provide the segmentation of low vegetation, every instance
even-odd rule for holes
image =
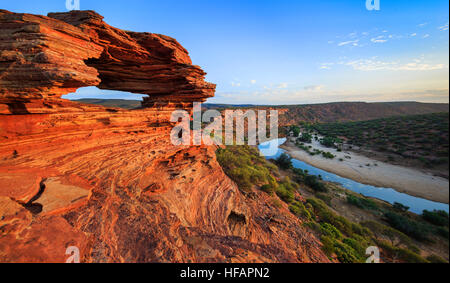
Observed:
[[[379,209],[378,208],[378,206],[373,200],[366,198],[364,198],[352,195],[348,195],[347,198],[348,203],[349,203],[358,207],[362,209],[375,210]]]
[[[244,194],[259,189],[272,197],[270,203],[277,208],[287,207],[292,214],[300,218],[304,225],[312,230],[322,242],[324,252],[331,258],[344,263],[356,263],[363,262],[367,259],[366,248],[370,246],[377,246],[382,250],[384,262],[446,262],[439,255],[429,255],[426,259],[420,255],[421,251],[414,243],[422,245],[428,245],[439,239],[446,241],[448,246],[448,214],[441,211],[426,211],[420,216],[407,212],[408,208],[399,204],[393,206],[370,199],[344,189],[335,185],[331,187],[318,176],[310,175],[307,170],[298,169],[293,167],[291,158],[285,154],[280,155],[277,159],[268,161],[259,155],[257,149],[247,146],[229,146],[216,150],[217,159],[225,172],[239,187]],[[337,213],[332,208],[336,194],[345,196],[344,201],[357,209],[373,214],[379,220],[356,223]],[[300,196],[300,189],[306,189],[311,191],[313,195],[307,198],[305,202]]]
[[[357,122],[333,123],[306,125],[306,127],[319,133],[326,137],[322,140],[322,144],[330,147],[342,140],[351,145],[375,150],[381,152],[392,154],[390,157],[391,161],[395,160],[395,154],[404,158],[419,160],[424,166],[431,167],[442,165],[448,165],[449,145],[449,113],[435,113],[433,114],[404,116]]]
[[[334,159],[336,156],[329,152],[327,152],[317,149],[312,149],[312,146],[306,146],[303,142],[299,142],[301,139],[301,138],[297,140],[296,145],[299,148],[305,151],[312,156],[318,155],[322,155],[322,157],[329,159]]]
[[[219,148],[216,153],[217,159],[227,175],[236,182],[240,190],[244,192],[250,192],[253,186],[259,186],[268,185],[264,188],[269,191],[277,186],[277,182],[274,176],[277,174],[278,168],[274,165],[266,161],[264,157],[260,156],[258,150],[249,146],[228,146],[225,148]]]

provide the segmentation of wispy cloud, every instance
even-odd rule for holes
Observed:
[[[357,60],[351,61],[344,63],[344,65],[349,66],[356,70],[361,71],[379,71],[383,70],[396,71],[421,71],[440,70],[448,68],[448,65],[442,64],[437,64],[427,63],[422,60],[424,59],[413,59],[412,61],[404,63],[396,61],[392,61],[392,62],[373,59],[361,59]]]
[[[284,89],[288,87],[288,84],[286,83],[280,83],[277,87],[277,88],[282,89]]]
[[[353,46],[358,46],[358,44],[359,40],[352,40],[350,41],[346,41],[338,43],[338,46],[342,46],[349,45],[349,44]]]
[[[255,80],[251,80],[250,83],[252,84],[256,84],[257,81]]]
[[[330,70],[331,68],[332,65],[333,67],[334,63],[322,63],[319,67],[319,69],[326,70]]]
[[[374,38],[373,39],[372,37],[371,42],[376,43],[384,43],[388,41],[385,37],[386,36],[379,36]]]
[[[308,86],[305,86],[304,89],[305,91],[314,92],[319,92],[323,90],[324,88],[324,86],[322,85],[312,85]]]
[[[440,31],[447,31],[449,28],[449,23],[447,22],[446,24],[438,28]]]

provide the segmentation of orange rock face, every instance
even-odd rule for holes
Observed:
[[[96,86],[103,89],[116,90],[150,95],[144,101],[144,106],[149,107],[157,104],[178,103],[196,101],[200,102],[214,95],[215,85],[204,81],[205,72],[193,65],[187,51],[174,39],[166,36],[149,33],[140,33],[124,31],[110,26],[102,21],[103,17],[92,11],[74,11],[66,13],[50,13],[48,17],[25,14],[16,14],[0,9],[0,71],[1,75],[0,86],[0,102],[6,103],[14,114],[21,110],[34,99],[60,98],[64,94],[75,92],[79,87]]]
[[[251,196],[244,196],[222,170],[215,158],[215,146],[173,146],[169,140],[172,125],[168,122],[171,112],[179,108],[189,108],[188,102],[201,100],[213,95],[214,86],[203,81],[204,72],[192,65],[186,51],[174,40],[160,35],[126,32],[110,27],[95,12],[74,12],[50,15],[46,17],[0,11],[0,111],[0,172],[0,262],[66,262],[66,248],[73,246],[79,247],[81,262],[328,262],[319,242],[286,207],[274,208],[270,196],[256,190]],[[92,84],[111,89],[118,89],[149,94],[144,108],[132,111],[79,104],[57,98],[78,87]]]

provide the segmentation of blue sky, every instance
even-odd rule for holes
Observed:
[[[94,10],[103,15],[107,23],[123,29],[159,33],[174,37],[189,51],[194,64],[199,65],[208,73],[207,80],[217,84],[216,97],[207,101],[217,103],[290,104],[341,101],[403,101],[448,102],[449,98],[449,30],[449,2],[445,0],[380,0],[381,7],[380,11],[368,11],[364,0],[189,0],[136,0],[118,1],[110,0],[80,0],[82,10]],[[44,14],[57,11],[65,11],[65,0],[1,0],[0,8],[18,12]],[[94,87],[80,89],[76,95],[69,95],[68,98],[94,97],[101,98],[134,98],[139,96],[116,92],[100,91]]]

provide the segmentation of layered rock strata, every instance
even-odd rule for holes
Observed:
[[[174,39],[161,35],[123,31],[107,25],[98,14],[88,11],[51,14],[47,17],[0,11],[0,262],[64,262],[68,257],[65,250],[73,245],[79,249],[82,262],[328,262],[320,243],[286,207],[276,208],[272,205],[272,197],[257,190],[249,195],[243,195],[236,186],[224,173],[216,160],[214,146],[174,146],[169,139],[172,126],[169,122],[170,113],[177,108],[189,108],[189,102],[203,100],[213,95],[215,86],[203,81],[204,74],[199,67],[193,66],[187,53]],[[87,85],[96,85],[102,88],[148,94],[142,109],[128,110],[80,104],[60,99],[62,95]]]
[[[18,14],[0,9],[0,102],[23,111],[27,103],[44,99],[51,105],[52,100],[66,94],[75,92],[79,87],[94,86],[104,89],[130,92],[148,95],[143,102],[144,107],[174,103],[179,104],[185,102],[202,101],[214,95],[215,85],[204,81],[205,72],[199,67],[193,65],[187,51],[174,39],[164,35],[124,31],[110,26],[103,21],[103,17],[92,11],[73,11],[66,13],[50,13],[48,17],[26,14]]]

